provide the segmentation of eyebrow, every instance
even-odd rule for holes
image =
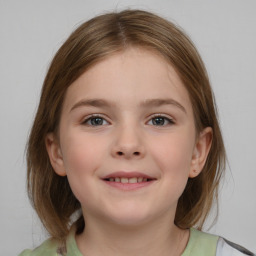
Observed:
[[[71,108],[70,112],[75,109],[81,107],[86,106],[101,107],[106,108],[110,108],[116,106],[116,104],[108,102],[108,101],[101,99],[84,99],[78,102]]]
[[[187,113],[185,107],[175,100],[170,98],[166,98],[168,99],[148,99],[143,101],[140,105],[145,108],[146,107],[158,107],[164,105],[173,105],[177,107],[185,113]],[[83,99],[75,104],[71,109],[70,112],[77,108],[87,106],[97,107],[108,108],[114,107],[118,106],[113,102],[110,102],[103,99]]]
[[[142,102],[141,105],[144,107],[151,107],[149,106],[158,107],[164,105],[173,105],[177,107],[185,113],[187,113],[185,107],[183,106],[177,101],[173,99],[169,98],[165,99],[148,99]]]

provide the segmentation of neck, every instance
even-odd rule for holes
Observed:
[[[174,225],[173,221],[161,218],[157,221],[134,226],[122,225],[115,224],[104,221],[94,220],[86,221],[86,227],[82,233],[76,237],[78,247],[82,254],[86,256],[94,256],[98,255],[107,256],[117,255],[126,256],[130,255],[137,256],[141,255],[154,256],[174,256],[181,255],[185,248],[189,237],[189,231],[180,229]]]

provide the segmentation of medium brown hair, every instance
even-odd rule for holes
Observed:
[[[27,151],[27,183],[29,196],[34,207],[42,222],[52,237],[63,240],[66,236],[72,223],[71,216],[81,209],[81,205],[71,191],[67,178],[59,176],[55,173],[50,163],[45,144],[45,138],[48,133],[53,132],[57,135],[63,100],[68,87],[84,72],[94,64],[116,52],[122,51],[129,47],[143,47],[161,54],[176,70],[188,92],[193,108],[196,129],[198,133],[206,127],[211,127],[213,132],[212,145],[205,165],[200,175],[193,179],[189,178],[185,189],[178,202],[175,220],[175,224],[182,228],[188,228],[195,225],[201,228],[212,206],[214,199],[217,199],[219,182],[225,167],[225,151],[221,133],[216,114],[216,109],[213,95],[205,67],[195,47],[182,30],[172,23],[154,14],[139,10],[126,10],[116,13],[110,13],[98,16],[84,23],[75,30],[57,52],[51,63],[43,85],[40,101],[28,142]],[[78,230],[82,230],[84,226],[83,215],[76,220]]]

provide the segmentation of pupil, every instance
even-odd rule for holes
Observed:
[[[94,118],[91,120],[91,124],[94,125],[102,125],[103,121],[103,119],[101,118]]]
[[[156,125],[164,125],[164,120],[165,122],[164,118],[158,117],[153,119],[153,124]]]

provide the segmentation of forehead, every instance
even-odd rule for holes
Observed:
[[[163,98],[170,97],[182,102],[189,108],[191,104],[190,102],[188,93],[180,78],[174,68],[158,53],[147,49],[131,47],[121,52],[113,54],[98,62],[81,75],[77,80],[70,85],[67,91],[64,106],[70,105],[77,101],[82,100],[84,97],[89,98],[101,98],[119,102],[119,104],[124,104],[128,102],[137,102],[153,98]]]

